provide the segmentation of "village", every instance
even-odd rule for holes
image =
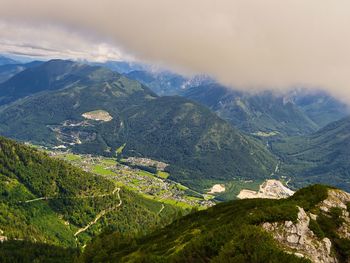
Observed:
[[[115,181],[116,185],[124,187],[129,190],[137,192],[145,197],[167,203],[187,208],[194,207],[199,209],[203,209],[214,205],[214,195],[198,193],[172,180],[168,179],[169,174],[164,171],[168,164],[147,158],[140,158],[130,157],[119,163],[116,159],[99,156],[75,154],[66,151],[56,150],[49,150],[49,155],[68,161],[70,163],[96,175],[106,177]],[[156,169],[155,173],[149,172],[148,169],[143,170],[141,167],[148,167]]]

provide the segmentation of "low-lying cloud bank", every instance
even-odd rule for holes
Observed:
[[[322,88],[341,99],[350,103],[350,17],[348,13],[350,9],[350,0],[283,0],[188,0],[184,1],[174,0],[101,0],[96,1],[76,0],[33,0],[29,1],[17,0],[0,0],[0,16],[5,19],[28,21],[41,24],[50,23],[61,24],[63,28],[75,27],[82,28],[103,36],[117,44],[125,51],[143,60],[162,63],[191,72],[202,72],[212,75],[223,83],[250,90],[271,89],[284,90],[296,85]]]
[[[28,24],[16,22],[2,21],[0,19],[0,52],[5,53],[35,57],[39,59],[62,58],[67,58],[77,60],[86,59],[84,60],[103,62],[109,60],[119,60],[132,59],[132,58],[113,45],[96,39],[77,31],[67,30],[66,28],[55,25],[32,24]]]

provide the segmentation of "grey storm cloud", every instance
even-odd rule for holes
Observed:
[[[272,89],[282,91],[291,87],[302,86],[321,88],[350,103],[350,1],[346,0],[195,0],[31,0],[0,0],[0,16],[9,21],[25,21],[42,24],[57,24],[67,29],[76,28],[86,30],[119,46],[125,54],[131,54],[141,60],[168,65],[186,72],[206,73],[215,77],[223,83],[249,90]]]

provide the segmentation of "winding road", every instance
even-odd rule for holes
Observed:
[[[68,197],[70,196],[64,197],[58,197],[60,196],[52,197],[41,197],[24,201],[20,201],[17,203],[29,203],[38,201],[43,200],[61,199],[83,199],[94,198],[98,198],[107,196],[114,195],[116,191],[119,191],[120,189],[119,187],[115,187],[113,191],[110,193],[97,195],[85,196],[74,196]]]
[[[103,216],[109,212],[114,210],[118,208],[122,205],[122,200],[120,197],[120,188],[116,188],[115,191],[111,192],[114,194],[117,190],[118,200],[119,198],[119,203],[116,205],[110,208],[103,210],[96,216],[94,220],[89,223],[84,227],[79,229],[74,235],[76,238],[76,236],[90,228],[92,225],[96,224],[99,219]]]
[[[162,211],[163,211],[165,207],[163,203],[162,206],[158,213],[158,215],[160,215]]]
[[[88,196],[83,196],[63,197],[41,197],[24,201],[19,201],[19,203],[29,203],[38,201],[42,200],[59,199],[79,199],[96,198],[114,195],[116,192],[119,200],[119,203],[116,205],[112,207],[103,210],[98,214],[97,215],[94,220],[93,220],[84,227],[80,228],[74,235],[76,238],[76,236],[90,228],[92,225],[96,224],[99,219],[103,216],[109,212],[114,210],[118,208],[122,205],[122,200],[120,196],[120,189],[119,187],[115,187],[113,191],[111,193],[105,194],[96,195]],[[159,212],[160,213],[164,208],[164,204],[163,206]]]

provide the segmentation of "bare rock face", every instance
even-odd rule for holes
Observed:
[[[286,221],[283,223],[278,222],[272,223],[265,223],[261,226],[269,232],[271,232],[274,238],[285,247],[287,251],[293,251],[293,253],[300,257],[304,257],[309,258],[312,262],[319,263],[334,263],[338,260],[332,255],[331,250],[332,245],[331,241],[327,237],[321,240],[317,238],[314,234],[309,228],[310,217],[304,210],[303,208],[298,207],[299,210],[296,224],[291,221]]]
[[[336,189],[331,189],[329,190],[328,191],[328,196],[324,201],[323,200],[319,206],[322,211],[327,212],[333,207],[337,207],[346,210],[347,208],[347,203],[350,202],[350,194],[340,190]]]
[[[328,196],[324,201],[323,200],[319,206],[320,210],[324,212],[329,212],[331,208],[336,207],[342,209],[342,218],[344,222],[337,232],[341,238],[343,238],[350,239],[350,220],[349,213],[347,210],[347,204],[350,203],[350,194],[340,190],[336,189],[332,189],[328,191]]]
[[[3,235],[4,233],[4,231],[0,229],[0,241],[1,243],[5,241],[7,241],[7,237]]]

